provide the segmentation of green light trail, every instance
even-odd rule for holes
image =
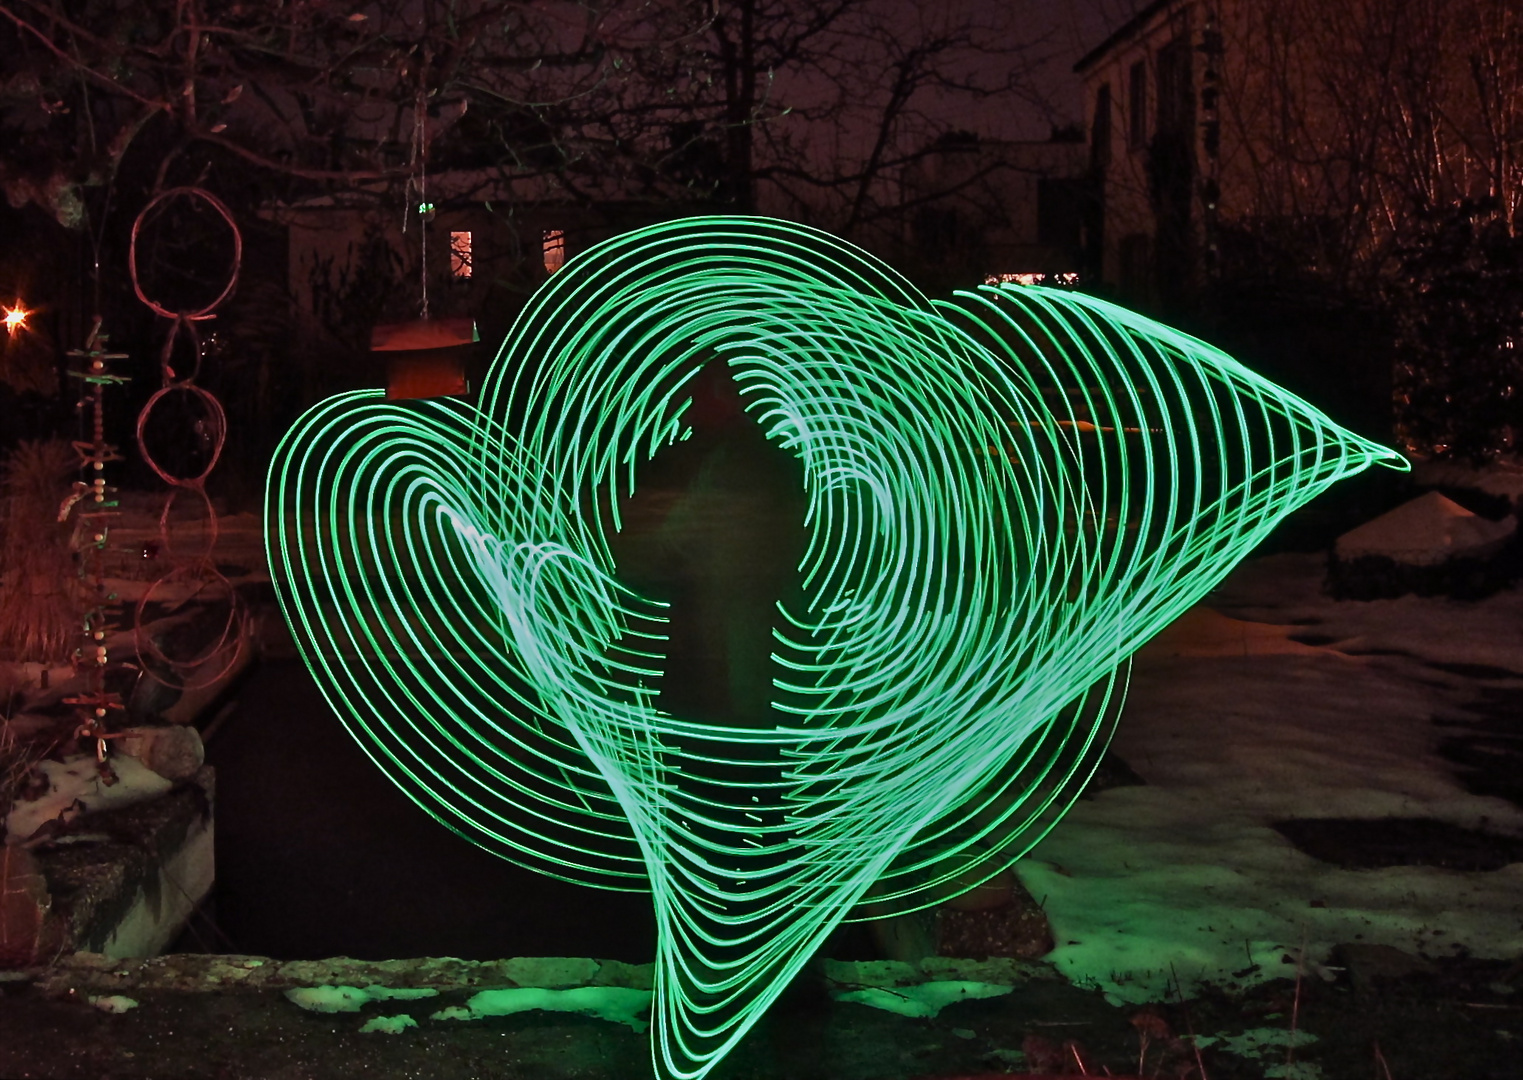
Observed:
[[[1088,295],[1031,287],[985,287],[933,303],[867,253],[819,231],[765,218],[676,220],[609,240],[568,264],[536,293],[510,333],[476,406],[454,400],[387,404],[377,392],[341,395],[313,407],[286,435],[271,466],[265,514],[273,581],[304,658],[332,706],[380,769],[436,820],[501,856],[577,883],[651,892],[659,930],[652,1053],[661,1076],[699,1078],[733,1047],[842,919],[902,912],[937,903],[1009,866],[1055,824],[1090,775],[1121,705],[1127,657],[1208,590],[1291,510],[1370,464],[1406,465],[1201,341]],[[804,468],[809,544],[799,569],[804,602],[777,610],[772,703],[764,722],[669,714],[660,707],[667,609],[623,584],[610,541],[648,460],[691,432],[684,419],[691,379],[707,361],[727,363],[754,420]]]

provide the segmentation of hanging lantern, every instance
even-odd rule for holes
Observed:
[[[479,337],[475,320],[467,318],[421,319],[405,323],[377,325],[372,332],[371,351],[387,354],[387,400],[421,399],[463,395],[470,391],[464,365]]]

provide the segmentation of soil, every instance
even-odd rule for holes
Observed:
[[[1417,961],[1418,970],[1386,979],[1389,956],[1362,972],[1350,965],[1329,982],[1311,974],[1299,982],[1269,983],[1239,998],[1209,993],[1189,1002],[1115,1008],[1099,994],[1055,980],[1031,980],[1005,996],[950,1005],[933,1019],[914,1019],[830,999],[819,977],[803,977],[712,1075],[717,1080],[876,1080],[984,1076],[1042,1068],[1077,1075],[1080,1060],[1091,1075],[1258,1080],[1263,1076],[1381,1077],[1408,1080],[1517,1080],[1523,1025],[1523,966],[1461,960]],[[140,1004],[122,1015],[91,1008],[83,992],[50,993],[25,980],[0,984],[0,1077],[69,1080],[279,1080],[375,1077],[634,1080],[652,1075],[647,1036],[606,1020],[539,1012],[469,1022],[429,1020],[438,1009],[462,1002],[470,991],[459,989],[425,1001],[394,1001],[367,1006],[361,1015],[305,1013],[276,990],[199,992],[146,990],[131,994]],[[1263,1029],[1304,1032],[1317,1038],[1296,1049],[1291,1070],[1283,1045],[1255,1059],[1226,1051],[1219,1041],[1195,1053],[1187,1034],[1227,1036]],[[405,1013],[416,1018],[419,1026],[395,1035],[359,1032],[365,1017]]]

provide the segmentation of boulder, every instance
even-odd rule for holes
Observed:
[[[124,729],[120,738],[115,740],[117,751],[137,759],[153,772],[172,781],[184,780],[194,775],[204,763],[205,755],[201,736],[195,728],[187,725],[170,725],[166,726],[143,726]]]
[[[1447,595],[1465,599],[1484,597],[1502,588],[1517,576],[1517,520],[1511,514],[1495,522],[1467,510],[1438,492],[1429,492],[1339,537],[1330,556],[1326,591],[1340,599],[1372,600],[1414,593],[1421,595]]]
[[[1491,521],[1467,510],[1434,490],[1412,500],[1342,535],[1335,543],[1335,556],[1344,561],[1370,556],[1384,557],[1407,566],[1433,566],[1455,558],[1488,559],[1498,553],[1513,537],[1518,522],[1510,515],[1498,521]]]
[[[19,968],[50,960],[60,941],[59,926],[51,910],[51,895],[46,881],[32,853],[18,844],[2,844],[0,848],[0,969]]]

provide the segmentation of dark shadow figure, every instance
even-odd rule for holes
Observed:
[[[696,377],[688,415],[692,438],[661,450],[642,473],[637,491],[623,507],[625,526],[613,544],[620,579],[643,595],[670,603],[666,655],[657,704],[676,718],[743,730],[739,736],[709,739],[694,735],[671,741],[681,757],[677,815],[715,865],[704,877],[732,896],[780,872],[787,853],[750,852],[747,840],[776,844],[782,825],[787,763],[775,744],[746,740],[744,730],[768,731],[781,721],[797,722],[771,708],[777,698],[774,629],[781,621],[778,602],[798,612],[802,595],[798,570],[806,545],[803,463],[770,440],[744,410],[742,397],[725,364],[715,361]],[[726,916],[742,920],[760,911],[762,900],[727,901]],[[721,959],[738,955],[743,946],[711,952]],[[694,821],[693,814],[713,819],[711,825]]]

